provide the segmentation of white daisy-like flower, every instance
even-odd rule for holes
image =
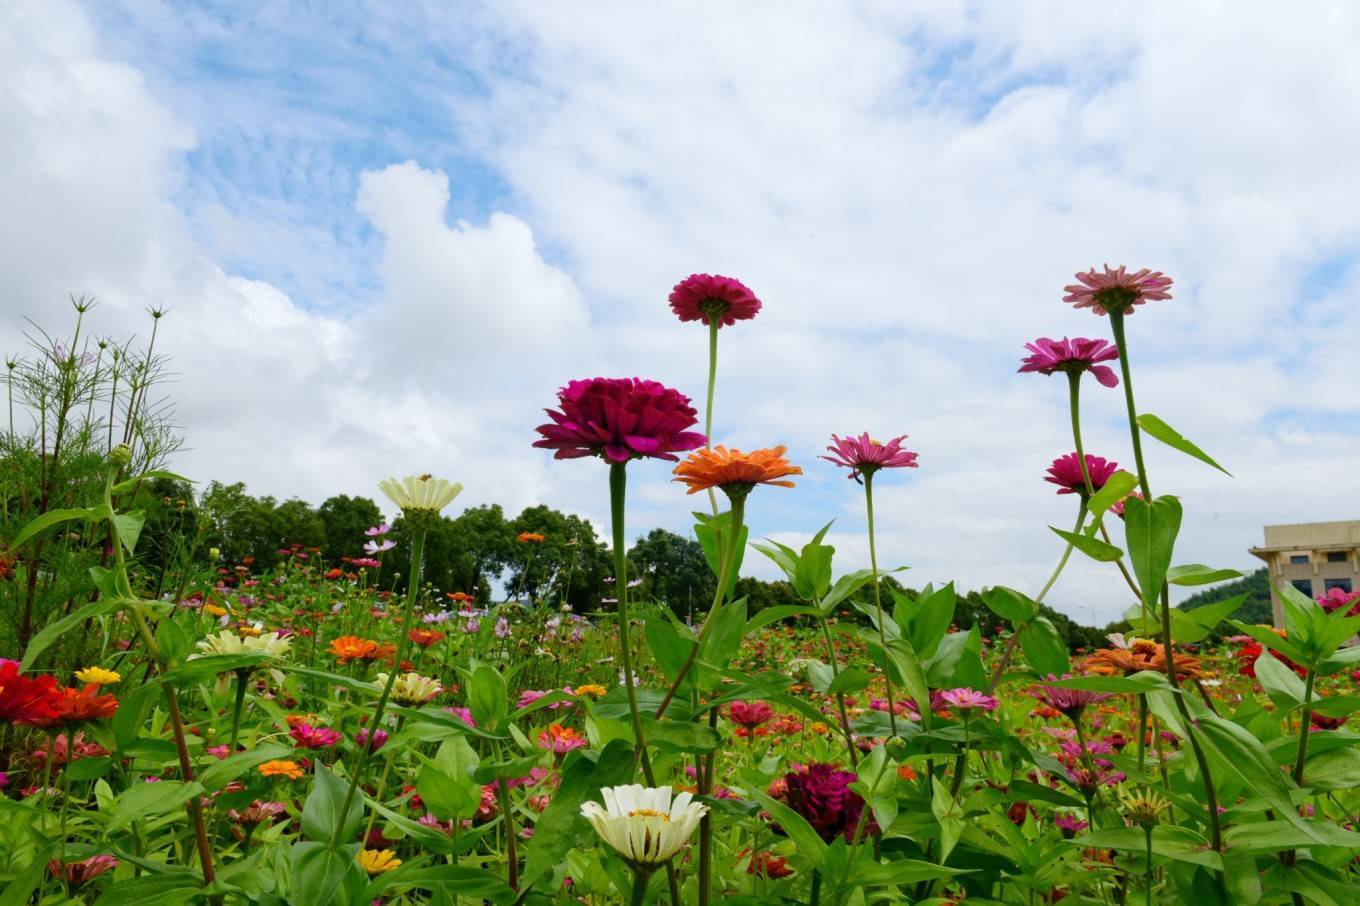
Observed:
[[[617,851],[633,868],[652,869],[670,859],[689,839],[709,807],[694,801],[690,793],[684,791],[672,799],[672,789],[668,786],[653,788],[632,784],[601,789],[604,805],[591,801],[581,805],[581,812],[603,840]]]
[[[427,475],[411,476],[401,479],[390,478],[380,482],[379,487],[386,496],[406,513],[421,511],[437,513],[454,500],[463,489],[463,485]]]
[[[404,674],[399,674],[394,681],[390,695],[392,699],[400,703],[414,705],[423,704],[442,692],[442,685],[437,680],[412,672]],[[385,688],[389,677],[387,673],[381,672],[376,675],[376,688],[380,691]]]
[[[277,631],[255,636],[242,636],[233,631],[228,630],[210,635],[195,643],[200,655],[226,655],[250,653],[263,653],[280,659],[289,653],[292,643],[290,638],[282,638]]]

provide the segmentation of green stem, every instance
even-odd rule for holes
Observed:
[[[1316,675],[1316,671],[1310,669],[1307,674],[1305,685],[1305,695],[1301,712],[1301,729],[1296,761],[1293,772],[1293,778],[1296,785],[1303,786],[1305,767],[1313,708],[1313,697]]]
[[[862,470],[866,501],[868,539],[878,632],[883,652],[883,663],[890,730],[893,737],[898,735],[889,651],[884,622],[884,614],[881,601],[881,591],[876,553],[875,534],[875,525],[872,490],[873,469],[866,468]],[[929,702],[918,703],[923,710],[929,708]]]
[[[836,696],[842,729],[852,770],[857,769],[857,753],[850,727],[844,692],[837,692]],[[834,681],[839,674],[838,659],[836,654],[832,637],[826,619],[819,614],[818,620],[826,646]]]
[[[421,512],[406,514],[412,526],[411,570],[408,579],[408,587],[398,645],[393,664],[375,707],[374,713],[369,723],[370,741],[379,728],[392,690],[409,644],[409,632],[418,596],[423,555],[430,514]],[[342,809],[339,811],[331,837],[329,847],[334,850],[340,843],[339,839],[365,769],[374,749],[373,744],[361,746],[358,761],[349,785]]]
[[[1173,696],[1182,719],[1201,778],[1205,792],[1207,817],[1211,833],[1212,848],[1219,853],[1223,850],[1221,827],[1218,813],[1217,796],[1208,762],[1198,738],[1192,716],[1180,690],[1174,663],[1171,627],[1169,589],[1164,581],[1160,593],[1161,629],[1166,675],[1175,692]],[[1122,311],[1111,311],[1109,317],[1118,352],[1124,388],[1128,421],[1140,488],[1147,504],[1151,507],[1153,500],[1142,453],[1140,428],[1138,424]],[[1152,590],[1143,589],[1142,598],[1146,605],[1150,602]],[[1223,878],[1222,872],[1217,872],[1221,885]]]
[[[712,446],[712,426],[715,392],[718,355],[718,333],[720,326],[720,319],[715,316],[711,316],[709,327],[709,365],[705,417],[705,448]],[[707,491],[713,513],[716,517],[720,513],[714,489],[710,487]]]
[[[229,754],[236,753],[250,670],[246,668],[239,668],[235,672],[236,680],[235,696],[229,748]]]
[[[627,575],[625,513],[626,485],[626,463],[611,463],[610,468],[610,488],[612,533],[617,604],[618,627],[625,688],[636,747],[647,784],[652,787],[656,785],[648,754],[634,682],[634,670],[630,637],[630,623],[627,599]]]
[[[1144,825],[1145,837],[1145,854],[1146,858],[1145,879],[1145,906],[1152,906],[1153,874],[1153,852],[1152,825]]]
[[[1144,775],[1145,764],[1146,732],[1148,706],[1145,693],[1138,693],[1138,702],[1137,727],[1136,731],[1137,739],[1137,761],[1140,778]]]
[[[812,875],[810,894],[809,901],[809,906],[819,906],[820,902],[820,895],[822,884],[822,878],[820,872],[814,868]]]
[[[631,906],[643,906],[648,888],[651,872],[634,869],[633,876],[633,884],[629,902]]]

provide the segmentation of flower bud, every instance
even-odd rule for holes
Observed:
[[[120,444],[109,451],[109,460],[110,464],[118,468],[123,468],[131,463],[133,454],[131,448],[125,444]]]

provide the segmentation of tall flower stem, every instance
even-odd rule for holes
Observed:
[[[1175,691],[1173,697],[1180,713],[1205,790],[1207,815],[1213,849],[1221,853],[1223,849],[1216,791],[1208,762],[1198,738],[1193,719],[1179,687],[1173,655],[1169,592],[1164,582],[1160,591],[1160,612],[1165,668],[1169,683]],[[1141,430],[1138,424],[1122,311],[1111,311],[1109,315],[1112,332],[1118,349],[1131,439],[1141,492],[1150,507],[1154,503],[1143,459],[1141,443]],[[1142,596],[1145,601],[1157,590],[1145,590]]]
[[[732,574],[736,567],[736,558],[741,546],[741,535],[744,524],[745,493],[735,492],[729,494],[731,505],[729,520],[729,542],[724,550],[719,572],[717,589],[710,609],[700,629],[695,643],[653,716],[658,720],[662,717],[696,661],[699,652],[725,600],[728,586],[732,583]]]
[[[633,874],[633,884],[629,902],[631,906],[644,906],[650,878],[650,872],[634,869]]]
[[[229,747],[229,754],[236,753],[250,670],[246,668],[238,668],[235,672],[235,695]]]
[[[712,446],[712,427],[716,380],[718,353],[718,332],[722,321],[715,315],[710,317],[709,332],[709,367],[705,414],[705,429],[706,447]],[[718,515],[719,509],[714,489],[710,487],[707,492],[714,516]]]
[[[850,727],[844,692],[837,691],[836,696],[843,735],[846,743],[849,760],[852,770],[857,769],[857,753]],[[818,622],[821,629],[832,671],[833,681],[839,674],[838,660],[829,626],[825,617],[818,614]]]
[[[1086,460],[1080,425],[1080,388],[1081,372],[1069,372],[1070,413],[1072,432],[1080,469],[1088,498],[1094,495],[1095,491]],[[1114,561],[1125,581],[1136,596],[1140,596],[1140,591],[1124,563],[1122,557]],[[1107,544],[1111,543],[1108,532],[1102,521],[1099,528],[1103,538]],[[1080,524],[1074,532],[1082,530]]]
[[[627,599],[627,575],[625,513],[626,485],[626,463],[613,463],[610,467],[610,491],[613,551],[614,555],[618,626],[624,683],[636,748],[647,784],[652,787],[656,785],[647,748],[637,700],[630,634],[630,620]]]
[[[429,521],[436,515],[421,511],[406,513],[412,528],[411,567],[403,616],[394,663],[379,697],[369,724],[370,740],[379,728],[393,687],[410,643],[409,634],[419,593],[422,561]],[[370,744],[361,747],[359,759],[351,778],[343,806],[337,817],[330,841],[330,848],[334,849],[340,842],[339,838],[365,769],[375,748]]]
[[[868,538],[878,633],[883,651],[884,663],[884,674],[890,727],[893,738],[898,736],[893,686],[888,645],[884,623],[884,614],[881,601],[881,591],[875,541],[875,525],[872,488],[873,470],[865,467],[862,471],[866,503]],[[923,710],[929,708],[929,702],[921,702],[920,706]]]

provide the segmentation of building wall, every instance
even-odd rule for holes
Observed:
[[[1283,582],[1289,582],[1311,597],[1316,597],[1326,592],[1329,586],[1342,588],[1348,591],[1360,590],[1360,521],[1265,526],[1265,547],[1251,550],[1254,555],[1266,562],[1269,570],[1275,626],[1282,626],[1282,613],[1277,586]]]

